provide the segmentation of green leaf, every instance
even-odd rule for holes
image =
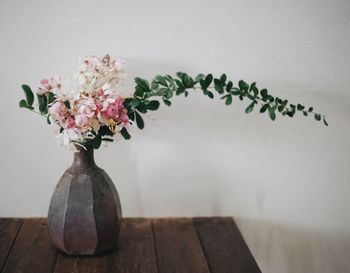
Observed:
[[[223,85],[221,81],[222,80],[216,79],[214,79],[214,87],[216,91],[220,94],[224,93],[224,90]]]
[[[284,110],[285,106],[285,105],[282,104],[278,106],[278,111],[281,112]]]
[[[312,112],[313,111],[313,107],[309,107],[308,112]]]
[[[126,128],[124,127],[123,127],[120,132],[123,137],[125,140],[129,140],[131,137]]]
[[[208,85],[207,85],[205,80],[201,79],[199,82],[203,91],[207,89],[208,87]]]
[[[158,109],[160,105],[159,101],[155,100],[151,100],[153,101],[150,101],[148,107],[147,105],[147,109],[151,110],[153,111]]]
[[[228,106],[232,104],[232,95],[228,94],[226,98],[225,104]]]
[[[135,91],[134,95],[139,97],[143,97],[145,93],[149,93],[151,91],[150,88],[148,81],[144,79],[137,77],[134,79],[136,84]]]
[[[136,122],[137,126],[139,129],[143,129],[144,127],[144,123],[143,119],[139,113],[135,111]]]
[[[252,110],[254,109],[255,102],[253,102],[245,109],[245,113],[249,113],[253,111]]]
[[[273,107],[269,107],[268,109],[268,113],[271,120],[274,121],[275,121],[276,117],[275,109],[277,108]]]
[[[244,91],[248,91],[249,87],[249,86],[244,80],[240,80],[238,84],[239,84],[239,86],[240,90]]]
[[[102,140],[101,135],[97,135],[94,139],[93,141],[93,145],[94,149],[98,149],[101,145]]]
[[[263,99],[266,99],[268,95],[268,93],[267,89],[262,89],[260,92],[261,95]]]
[[[134,110],[132,110],[128,112],[128,116],[130,120],[134,121],[135,119],[135,114]]]
[[[194,82],[192,78],[186,74],[184,74],[182,80],[183,84],[185,87],[186,88],[190,88],[194,86]]]
[[[168,87],[168,85],[164,77],[160,75],[158,75],[155,77],[155,81],[159,83],[161,85]]]
[[[220,78],[221,83],[224,85],[225,85],[227,78],[226,74],[222,74]]]
[[[161,87],[163,88],[159,88],[157,91],[157,95],[160,96],[164,96],[169,92],[169,88]]]
[[[249,90],[250,91],[252,91],[257,90],[256,83],[257,82],[254,82],[250,85]]]
[[[104,125],[102,125],[99,130],[98,133],[101,137],[105,136],[105,135],[109,136],[113,136],[114,134],[115,133],[111,131],[109,127],[110,126]]]
[[[47,117],[47,122],[50,126],[51,123],[50,116],[50,113]]]
[[[174,81],[173,77],[169,75],[165,75],[164,78],[169,82],[173,82]]]
[[[275,100],[277,104],[281,104],[282,102],[283,101],[279,98],[277,96]]]
[[[37,94],[38,101],[39,105],[39,109],[41,113],[46,114],[47,112],[47,99],[46,95],[41,95]]]
[[[198,74],[195,79],[195,82],[199,82],[199,81],[204,79],[205,77],[205,75],[203,74]]]
[[[21,101],[20,99],[19,106],[21,108],[27,108],[27,104],[26,100],[22,99]]]
[[[166,99],[169,99],[173,97],[173,93],[171,89],[167,88],[164,95],[162,96]]]
[[[193,87],[194,83],[193,79],[187,74],[182,72],[177,72],[176,74],[178,78],[180,78],[182,83],[185,88],[188,88]]]
[[[210,91],[206,91],[206,95],[210,98],[213,99],[214,97],[213,93]]]
[[[236,87],[235,87],[233,88],[232,89],[230,93],[232,93],[230,94],[237,96],[235,95],[240,95],[241,93],[240,89]]]
[[[115,139],[107,138],[102,138],[102,141],[113,142],[114,140]]]
[[[176,76],[180,79],[182,80],[183,77],[185,73],[183,72],[176,72]]]
[[[159,88],[159,84],[157,82],[153,81],[152,81],[150,89],[153,90],[155,90]]]
[[[206,87],[209,87],[213,80],[213,75],[212,74],[208,74],[205,78],[205,81]]]
[[[270,95],[267,96],[267,101],[268,99],[271,103],[272,102],[274,101],[274,97]]]
[[[171,101],[164,99],[163,100],[164,104],[168,106],[171,106]]]
[[[48,94],[48,104],[52,104],[50,103],[54,102],[55,98],[54,94],[51,92],[49,93]]]
[[[131,102],[130,101],[130,106],[133,108],[135,108],[139,106],[141,102],[141,100],[137,98],[133,98]]]
[[[184,89],[185,88],[181,80],[177,79],[175,79],[175,81],[178,87]]]
[[[140,97],[144,97],[143,96],[145,92],[144,89],[137,85],[135,88],[134,96]]]
[[[185,92],[185,88],[184,87],[182,88],[179,87],[176,91],[176,95],[180,95]]]
[[[144,104],[140,104],[136,109],[140,112],[143,113],[147,113],[147,109],[145,105]]]
[[[317,113],[316,112],[314,116],[317,121],[320,121],[321,119],[321,115]]]
[[[253,92],[254,96],[254,98],[258,96],[257,95],[259,94],[259,91],[257,87],[256,86],[256,82],[254,82],[250,85],[249,90],[249,92]]]
[[[133,80],[135,80],[135,82],[138,86],[144,90],[144,92],[148,92],[150,90],[149,88],[149,84],[147,80],[137,77]]]
[[[26,96],[26,99],[27,105],[32,106],[34,102],[34,95],[31,89],[28,85],[24,84],[23,83],[22,88]]]
[[[297,110],[301,111],[304,110],[305,106],[301,105],[302,104],[297,104]]]
[[[293,117],[295,113],[295,110],[290,110],[292,111],[288,111],[286,114],[290,117]]]
[[[71,109],[70,104],[71,103],[67,100],[65,101],[64,102],[64,103],[67,109]]]
[[[233,86],[232,80],[231,82],[230,80],[226,86],[226,91],[229,92],[230,92]]]
[[[324,117],[323,119],[323,123],[324,121],[325,126],[328,126],[328,123]]]
[[[260,112],[261,113],[263,113],[269,108],[269,104],[265,104],[261,107]]]

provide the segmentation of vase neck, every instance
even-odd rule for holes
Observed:
[[[81,146],[76,145],[77,152],[74,153],[74,158],[72,166],[70,168],[71,171],[76,172],[83,172],[88,169],[96,167],[96,165],[94,159],[94,149],[91,143],[83,147]]]

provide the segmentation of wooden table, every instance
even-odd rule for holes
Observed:
[[[128,218],[123,220],[118,247],[115,251],[99,256],[91,257],[74,257],[66,255],[56,250],[51,244],[48,237],[46,227],[46,219],[42,218],[20,219],[8,219],[0,218],[0,273],[7,273],[92,273],[175,273],[239,273],[261,272],[249,250],[232,218],[166,218],[154,219]]]

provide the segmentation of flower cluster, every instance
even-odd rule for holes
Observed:
[[[231,105],[237,97],[241,101],[249,100],[249,104],[245,110],[246,113],[251,113],[253,109],[259,107],[259,112],[267,115],[273,122],[278,115],[292,117],[298,112],[306,116],[313,116],[316,121],[323,121],[324,125],[329,126],[324,115],[314,111],[314,107],[307,107],[299,103],[295,104],[291,103],[286,99],[272,96],[266,88],[259,89],[255,82],[249,84],[242,80],[238,81],[238,86],[234,86],[233,82],[224,74],[219,77],[215,77],[211,74],[198,74],[195,78],[183,72],[177,72],[175,77],[168,75],[156,75],[151,82],[138,77],[135,78],[135,90],[131,97],[124,98],[117,92],[118,85],[125,75],[125,66],[123,61],[111,59],[109,55],[101,57],[92,56],[81,58],[78,72],[75,76],[71,86],[64,89],[59,76],[41,80],[41,86],[36,90],[39,107],[38,113],[33,106],[34,100],[34,94],[28,85],[22,85],[26,98],[19,101],[19,106],[30,110],[47,118],[48,123],[54,122],[60,126],[59,136],[64,144],[79,143],[83,145],[91,141],[95,149],[99,148],[102,141],[113,141],[111,137],[118,133],[125,139],[131,139],[127,128],[128,124],[135,123],[139,129],[144,129],[144,121],[142,115],[158,109],[161,101],[168,106],[172,105],[171,98],[182,95],[187,97],[190,91],[201,90],[205,96],[213,99],[215,94],[221,97],[227,106]]]
[[[79,71],[75,77],[75,81],[70,90],[63,90],[60,76],[56,76],[49,79],[44,79],[40,81],[41,85],[37,90],[38,96],[45,96],[48,101],[50,96],[53,96],[53,101],[48,104],[48,113],[52,121],[58,124],[60,128],[59,136],[62,140],[63,144],[67,145],[71,142],[83,142],[90,139],[94,139],[98,135],[101,128],[104,127],[104,132],[111,137],[124,126],[128,125],[129,121],[126,108],[123,106],[124,98],[117,93],[117,85],[124,76],[125,72],[124,63],[119,60],[112,60],[108,54],[102,57],[91,56],[82,58],[80,61]]]

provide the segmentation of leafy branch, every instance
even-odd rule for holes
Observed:
[[[259,90],[255,82],[249,84],[242,80],[238,81],[238,86],[234,86],[233,82],[228,80],[226,75],[222,74],[219,78],[214,78],[212,74],[204,75],[200,74],[193,78],[187,74],[182,72],[178,72],[175,77],[168,75],[157,75],[150,83],[146,80],[141,78],[135,78],[135,91],[132,97],[126,99],[124,104],[128,112],[129,119],[136,122],[138,128],[144,129],[144,122],[141,114],[145,114],[149,110],[153,111],[158,109],[160,104],[158,100],[152,100],[152,98],[159,97],[165,105],[171,106],[171,98],[181,95],[188,96],[190,90],[201,90],[205,96],[213,99],[216,92],[227,106],[231,105],[236,96],[241,101],[248,99],[249,103],[245,110],[246,114],[251,112],[258,106],[260,113],[267,113],[269,117],[273,122],[276,118],[277,114],[284,116],[293,117],[298,111],[305,116],[313,115],[316,121],[323,121],[324,125],[329,126],[324,115],[314,111],[313,107],[307,107],[299,103],[295,104],[289,103],[288,100],[272,96],[266,88]],[[130,135],[124,127],[121,134],[125,139],[129,139]]]
[[[48,94],[42,94],[44,95],[37,94],[38,107],[39,111],[38,113],[33,106],[34,102],[34,94],[32,90],[28,85],[24,84],[23,83],[22,88],[22,89],[25,95],[25,99],[20,100],[19,105],[19,107],[28,109],[29,110],[33,112],[46,118],[48,124],[51,124],[50,117],[48,113],[48,109],[49,105],[50,104],[56,99],[53,93],[49,92]]]
[[[259,112],[268,114],[269,118],[274,121],[278,113],[284,116],[293,117],[298,111],[305,116],[313,116],[316,121],[323,121],[324,125],[329,126],[324,115],[314,111],[313,107],[307,107],[299,103],[295,104],[289,103],[288,100],[272,96],[266,88],[259,90],[255,82],[249,84],[241,79],[235,87],[233,82],[228,80],[226,75],[222,74],[219,78],[214,78],[212,74],[199,74],[194,79],[187,74],[182,72],[178,72],[175,77],[168,75],[158,75],[150,82],[139,77],[135,78],[136,87],[133,96],[125,99],[124,103],[128,116],[131,121],[136,122],[138,129],[143,129],[145,125],[142,115],[150,111],[155,111],[160,107],[159,97],[167,107],[172,105],[171,99],[175,96],[184,95],[186,98],[191,90],[201,90],[205,96],[213,100],[215,94],[219,95],[227,106],[231,105],[236,97],[241,101],[246,100],[250,102],[245,110],[246,114],[252,112],[255,108],[259,107]],[[51,124],[50,117],[48,110],[50,104],[54,102],[56,98],[54,94],[50,92],[42,95],[37,94],[38,108],[37,112],[33,106],[34,102],[34,95],[31,89],[28,85],[21,85],[26,97],[19,102],[19,107],[28,109],[46,118],[48,124]],[[114,129],[106,125],[102,125],[97,133],[92,130],[93,145],[96,149],[100,147],[102,141],[113,141]],[[131,136],[124,126],[120,131],[121,135],[126,139],[130,139]],[[66,108],[70,109],[70,105],[69,101],[65,101]],[[59,131],[62,132],[64,128],[62,126]]]

